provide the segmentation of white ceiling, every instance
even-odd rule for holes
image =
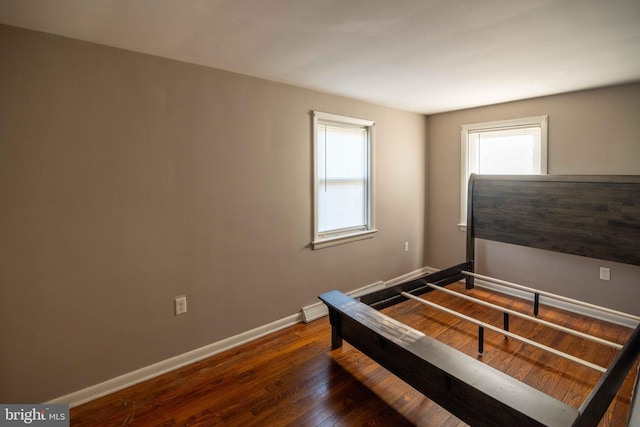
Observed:
[[[0,23],[37,30],[231,71],[427,114],[640,80],[640,0],[0,0]]]

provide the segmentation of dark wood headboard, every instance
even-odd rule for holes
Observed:
[[[472,175],[469,182],[467,225],[467,260],[474,260],[474,239],[478,238],[628,264],[640,265],[640,176],[608,176],[604,175],[584,176],[558,175],[506,176]]]

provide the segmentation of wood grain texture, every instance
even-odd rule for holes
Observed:
[[[328,320],[324,318],[308,324],[299,324],[223,353],[78,407],[71,409],[71,426],[102,426],[133,425],[138,426],[177,425],[344,426],[461,426],[465,424],[347,343],[340,349],[330,350],[331,334]],[[476,326],[410,300],[383,310],[387,314],[472,357],[511,375],[569,405],[578,407],[598,380],[599,374],[590,370],[488,331],[485,335],[485,352],[481,357],[477,355]],[[609,364],[616,351],[574,337],[566,338],[559,332],[546,330],[525,320],[512,318],[511,330],[547,344],[553,342],[559,349],[601,364]],[[629,329],[542,306],[540,317],[624,343],[631,333]],[[441,293],[431,292],[424,298],[500,326],[503,314]],[[630,374],[599,426],[624,427],[634,378]],[[499,295],[480,288],[465,291],[464,284],[456,283],[447,287],[527,313],[531,313],[531,303]]]
[[[470,181],[470,233],[472,237],[617,262],[640,265],[640,176],[541,176],[516,177],[510,176],[474,176]]]

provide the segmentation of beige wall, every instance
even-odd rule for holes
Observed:
[[[459,220],[461,147],[460,132],[462,125],[490,121],[544,115],[548,115],[549,174],[640,174],[640,84],[627,85],[539,98],[430,116],[428,120],[428,216],[426,265],[442,268],[463,261],[465,256],[465,234],[456,227]],[[478,270],[492,276],[527,284],[624,311],[640,314],[640,268],[618,264],[488,242],[481,242],[477,249]],[[599,281],[599,266],[611,267],[611,282]]]
[[[424,258],[426,120],[423,116],[240,75],[0,25],[0,237],[0,402],[36,402],[51,399],[297,313],[301,307],[317,302],[317,294],[333,289],[350,290],[421,268]],[[312,234],[311,133],[310,109],[376,120],[377,225],[381,232],[372,239],[313,252],[309,246]],[[188,314],[173,316],[173,298],[184,293],[188,298]],[[403,252],[404,241],[410,241],[411,251]]]

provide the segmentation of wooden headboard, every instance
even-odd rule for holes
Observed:
[[[469,182],[467,225],[467,260],[474,260],[474,239],[478,238],[628,264],[640,265],[640,176],[608,176],[604,175],[584,176],[558,175],[506,176],[472,175]]]

